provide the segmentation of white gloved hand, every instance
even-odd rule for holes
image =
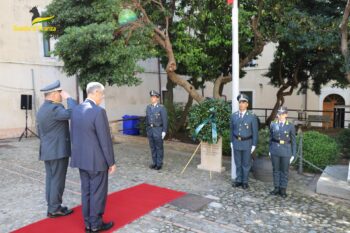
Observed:
[[[257,146],[252,146],[251,150],[251,154],[255,151],[256,147]]]
[[[290,165],[294,160],[294,156],[291,156],[290,161]]]
[[[166,133],[164,132],[162,132],[162,139],[164,139],[166,135]]]
[[[233,145],[231,141],[230,146],[233,151]]]
[[[271,153],[269,151],[269,156],[271,159]]]

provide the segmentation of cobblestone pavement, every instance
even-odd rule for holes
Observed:
[[[211,180],[207,171],[198,170],[196,166],[200,163],[200,156],[196,156],[182,176],[180,172],[187,162],[195,147],[178,143],[167,142],[165,148],[166,153],[164,169],[160,171],[150,170],[148,167],[150,160],[149,148],[144,139],[138,140],[131,140],[127,138],[114,145],[118,169],[116,173],[109,177],[109,192],[113,192],[145,182],[156,185],[203,196],[213,199],[211,203],[200,210],[194,212],[176,207],[170,204],[158,208],[121,229],[118,232],[211,232],[215,233],[238,232],[305,232],[309,233],[322,232],[350,232],[350,203],[343,200],[335,199],[315,194],[312,190],[312,185],[316,177],[312,175],[298,175],[292,171],[291,184],[288,191],[289,196],[285,200],[267,195],[273,185],[251,179],[250,188],[246,191],[239,188],[232,188],[230,184],[230,158],[224,158],[225,173],[213,173]],[[17,139],[0,140],[0,233],[7,232],[44,218],[46,214],[46,205],[44,191],[45,172],[43,162],[38,161],[38,139],[28,138],[18,143]],[[80,204],[80,181],[77,169],[69,168],[64,197],[64,205],[72,207]]]

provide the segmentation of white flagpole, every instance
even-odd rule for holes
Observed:
[[[232,13],[232,113],[233,113],[239,110],[238,100],[237,102],[236,98],[239,94],[239,69],[240,71],[239,64],[239,39],[238,41],[239,36],[238,9],[238,0],[234,0],[233,2]],[[231,168],[232,166],[231,172],[231,176],[233,180],[236,178],[236,166],[234,160],[234,153],[232,149]]]

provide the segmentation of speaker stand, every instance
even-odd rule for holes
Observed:
[[[34,135],[35,136],[39,138],[37,134],[36,134],[31,130],[27,127],[28,111],[26,107],[25,116],[26,120],[25,121],[25,128],[23,132],[19,138],[19,140],[20,142],[24,135],[26,139],[28,136],[28,131]]]

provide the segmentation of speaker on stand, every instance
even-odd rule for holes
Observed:
[[[22,93],[21,97],[21,101],[20,108],[23,110],[25,110],[25,128],[19,139],[20,142],[24,135],[26,139],[28,136],[28,131],[37,137],[39,136],[33,132],[33,131],[29,129],[27,125],[28,117],[28,110],[32,110],[32,95],[23,95]]]

